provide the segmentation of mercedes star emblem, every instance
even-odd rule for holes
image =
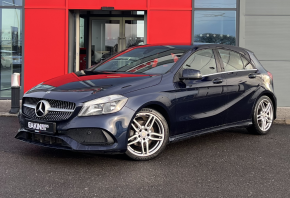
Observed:
[[[48,112],[48,108],[49,110],[50,106],[48,102],[44,100],[42,100],[38,102],[35,109],[35,113],[37,117],[44,117]]]

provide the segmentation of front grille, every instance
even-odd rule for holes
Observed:
[[[75,106],[75,103],[63,101],[57,100],[48,99],[34,98],[23,98],[24,102],[24,104],[29,104],[36,105],[40,100],[44,100],[48,101],[51,107],[56,108],[63,109],[74,110]]]
[[[75,103],[57,100],[48,99],[32,98],[23,98],[22,112],[27,118],[39,120],[48,121],[58,121],[67,120],[72,114],[75,108]],[[40,100],[44,100],[48,102],[50,104],[51,108],[58,109],[60,110],[55,111],[48,111],[48,113],[43,117],[37,117],[35,113],[35,108],[32,107],[37,105],[37,104]]]

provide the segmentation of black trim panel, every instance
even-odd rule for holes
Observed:
[[[177,135],[175,136],[170,137],[169,140],[170,142],[174,142],[184,140],[193,137],[205,134],[216,132],[226,129],[230,128],[248,126],[252,124],[252,121],[250,120],[245,120],[247,121],[236,122],[238,123],[233,123],[228,125],[224,125],[217,127],[206,129],[205,129],[198,131],[194,131]]]

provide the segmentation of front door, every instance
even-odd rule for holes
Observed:
[[[203,78],[200,80],[187,80],[176,82],[175,85],[177,89],[176,96],[177,102],[176,111],[177,129],[175,134],[196,131],[217,126],[224,124],[226,112],[224,106],[227,101],[227,94],[223,92],[226,82],[221,73],[219,73],[219,62],[216,61],[213,49],[204,49],[196,52],[188,58],[183,65],[183,69],[193,69],[201,71]]]
[[[144,19],[135,17],[90,17],[90,32],[89,41],[90,45],[88,47],[89,51],[89,55],[88,59],[89,63],[88,66],[94,65],[115,54],[129,47],[144,44]]]

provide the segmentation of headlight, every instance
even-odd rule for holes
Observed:
[[[84,104],[78,116],[88,116],[105,114],[117,112],[117,111],[121,110],[126,103],[128,99],[128,98],[125,97],[120,95],[112,95],[104,97],[89,101],[85,103]]]

